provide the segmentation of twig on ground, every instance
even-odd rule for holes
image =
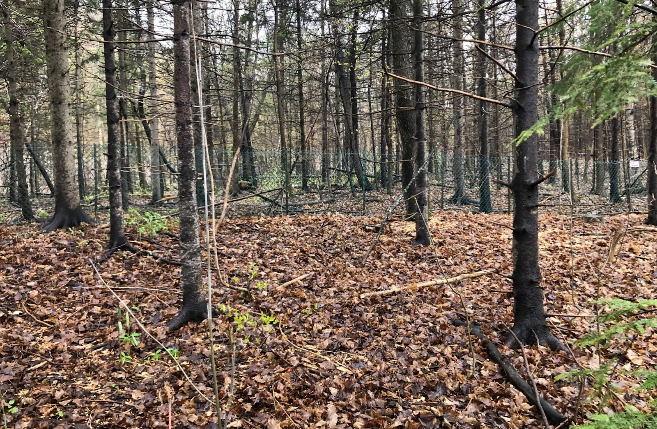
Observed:
[[[415,283],[392,288],[387,290],[371,292],[360,294],[361,299],[373,296],[382,296],[406,290],[415,291],[420,288],[452,283],[462,280],[482,276],[491,273],[491,271],[479,271],[477,272],[464,274],[454,277],[435,280],[419,283]]]

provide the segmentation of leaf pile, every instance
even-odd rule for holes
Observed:
[[[435,247],[412,249],[413,225],[396,221],[388,226],[363,266],[363,259],[377,235],[372,230],[380,219],[332,214],[242,218],[216,226],[221,276],[232,288],[214,285],[214,300],[217,311],[214,326],[220,401],[227,413],[228,427],[263,428],[336,428],[541,427],[540,417],[523,396],[506,381],[476,338],[469,339],[464,329],[453,326],[450,321],[467,317],[495,342],[526,379],[521,353],[502,347],[507,325],[512,326],[511,218],[505,214],[477,215],[455,212],[435,212],[430,225]],[[142,255],[119,252],[98,267],[105,282],[126,302],[152,335],[179,354],[179,369],[132,320],[126,329],[124,309],[119,320],[119,303],[98,279],[88,260],[102,256],[108,230],[102,226],[40,234],[32,224],[0,228],[0,388],[5,404],[12,400],[15,408],[5,413],[9,427],[170,427],[209,427],[214,427],[214,406],[203,397],[214,398],[206,322],[171,333],[162,325],[176,314],[182,300],[178,289],[179,267]],[[600,363],[592,348],[577,348],[572,344],[595,326],[593,300],[600,298],[653,299],[657,296],[657,247],[654,230],[632,230],[619,236],[614,262],[605,263],[615,230],[642,222],[638,215],[612,218],[603,223],[584,223],[564,216],[541,216],[541,263],[549,321],[553,331],[574,353],[554,352],[540,346],[526,347],[528,363],[541,394],[567,417],[583,419],[597,404],[586,400],[592,384],[566,380],[554,381],[555,376],[578,367],[597,368]],[[614,359],[622,368],[651,369],[657,364],[657,336],[651,330],[607,350],[603,361]],[[132,240],[139,248],[171,260],[178,259],[176,236],[163,232],[149,239],[128,228]],[[621,391],[606,405],[608,411],[623,409],[626,403],[643,409],[656,393],[634,393],[629,389],[637,381],[619,372],[614,381]],[[409,288],[397,293],[360,299],[360,294],[485,270],[492,274],[448,285]],[[136,347],[119,338],[118,322],[126,332],[140,334]],[[180,368],[190,377],[195,387],[188,383]],[[471,340],[476,364],[473,374]]]

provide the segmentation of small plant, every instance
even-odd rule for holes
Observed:
[[[140,334],[138,333],[134,333],[134,332],[129,334],[125,333],[121,336],[119,338],[125,343],[136,347],[139,343],[139,338]]]
[[[167,348],[168,353],[175,358],[178,358],[180,354],[179,355],[179,350],[175,348]]]
[[[39,210],[36,214],[37,217],[44,218],[48,217],[48,212],[47,212],[43,210]]]
[[[133,357],[127,354],[123,351],[122,350],[121,355],[119,358],[119,363],[122,364],[130,363],[133,359]]]
[[[162,230],[168,230],[168,219],[158,213],[148,211],[141,213],[135,209],[128,209],[126,219],[126,224],[136,229],[141,240],[142,235],[152,237]]]
[[[256,281],[255,285],[258,290],[265,290],[269,286],[269,282],[265,281]]]
[[[582,347],[591,346],[598,348],[607,348],[613,343],[633,337],[630,341],[636,341],[637,336],[645,334],[647,328],[657,328],[657,318],[643,316],[657,312],[657,300],[649,300],[641,299],[636,302],[632,302],[619,299],[598,300],[599,304],[605,305],[609,312],[600,315],[597,319],[601,324],[607,324],[606,328],[588,334],[577,344]],[[619,369],[619,365],[611,361],[600,365],[599,369],[579,369],[556,376],[555,380],[589,377],[593,377],[593,390],[592,399],[600,398],[600,410],[613,396],[618,394],[613,378],[617,373],[632,376],[644,380],[634,387],[635,392],[645,391],[654,392],[657,387],[657,370],[645,370]],[[627,403],[623,412],[610,415],[606,414],[598,414],[590,415],[591,422],[573,427],[588,429],[608,429],[651,427],[657,427],[657,399],[648,404],[649,413],[642,411]]]

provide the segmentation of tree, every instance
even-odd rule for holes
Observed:
[[[535,344],[537,341],[555,348],[562,348],[561,344],[551,333],[547,325],[543,302],[542,280],[539,264],[538,231],[538,186],[544,178],[538,178],[538,135],[532,133],[515,147],[516,173],[511,184],[515,206],[513,224],[513,255],[514,333],[523,344]],[[539,0],[516,0],[516,42],[515,46],[517,83],[513,112],[515,119],[515,134],[517,139],[535,125],[538,119],[538,50],[536,34],[538,27]]]
[[[413,86],[409,83],[401,79],[394,79],[395,104],[395,114],[397,126],[400,135],[402,149],[401,172],[402,188],[407,190],[404,196],[406,203],[406,214],[410,216],[415,213],[417,207],[412,197],[416,194],[415,184],[412,180],[415,169],[413,161],[415,157],[415,142],[417,121],[415,116]],[[413,64],[412,52],[413,48],[413,38],[408,23],[411,10],[411,4],[409,0],[390,0],[389,18],[391,23],[391,43],[392,65],[394,74],[406,78],[412,78],[412,69],[409,65]]]
[[[80,203],[79,192],[76,181],[76,168],[75,145],[73,137],[70,110],[69,62],[65,43],[66,39],[65,27],[64,0],[43,0],[43,18],[47,68],[47,75],[52,123],[51,137],[53,148],[53,158],[55,189],[55,211],[52,218],[45,227],[44,231],[53,231],[59,228],[66,228],[76,226],[83,222],[92,223],[91,219],[83,210]]]
[[[196,200],[196,177],[194,145],[192,134],[192,121],[190,75],[190,0],[172,0],[174,21],[174,86],[176,135],[178,151],[179,169],[178,183],[179,191],[180,247],[181,269],[181,284],[183,292],[183,304],[177,316],[166,324],[170,330],[175,330],[190,322],[200,322],[208,316],[206,303],[202,293],[201,260],[199,234],[199,221]]]
[[[646,222],[647,224],[657,226],[657,95],[650,95],[650,129],[648,155],[648,164],[647,168],[648,174],[647,184],[648,192],[648,216]],[[653,58],[657,60],[657,37],[653,37]],[[652,68],[652,77],[657,82],[657,69]]]
[[[115,48],[114,40],[116,32],[113,25],[112,14],[112,0],[103,0],[103,48],[104,56],[106,107],[107,129],[107,172],[109,188],[110,221],[109,248],[109,253],[127,244],[124,229],[124,218],[121,187],[121,163],[119,119],[119,113],[116,87],[117,83],[116,76],[116,64],[114,56]]]
[[[479,157],[479,209],[481,213],[492,213],[492,205],[490,191],[489,168],[488,131],[488,109],[485,101],[481,98],[478,102],[478,121],[479,143],[480,150]],[[479,51],[479,60],[477,64],[477,95],[483,98],[487,97],[486,80],[486,53],[487,47],[483,42],[476,46]],[[477,39],[484,42],[486,38],[486,10],[484,6],[484,0],[474,2],[478,8],[476,25],[477,33]]]
[[[151,190],[151,205],[163,198],[163,188],[160,184],[161,173],[160,168],[160,164],[159,127],[159,121],[157,111],[157,106],[158,94],[157,87],[156,50],[157,42],[153,41],[148,43],[149,60],[148,62],[149,74],[150,114],[152,119],[150,121],[150,137],[145,129],[150,145]],[[150,0],[147,6],[147,17],[149,34],[154,34],[155,28],[154,0]]]
[[[465,147],[465,110],[463,97],[456,95],[453,100],[454,128],[453,170],[454,182],[454,194],[450,197],[449,201],[459,206],[471,202],[466,196],[465,187],[465,159],[464,155]],[[452,7],[455,19],[453,35],[455,39],[453,50],[453,63],[454,71],[452,77],[452,85],[454,89],[461,91],[465,90],[465,63],[463,41],[463,19],[464,9],[463,0],[452,0]]]
[[[415,163],[418,169],[416,180],[416,194],[415,201],[417,208],[415,215],[415,226],[416,236],[414,246],[428,246],[431,242],[428,225],[428,199],[426,157],[426,115],[425,88],[419,84],[415,84],[416,143]],[[423,17],[423,0],[413,0],[414,57],[415,81],[424,83],[424,70],[423,53],[424,43],[422,23]]]
[[[16,48],[14,43],[13,26],[11,12],[9,8],[10,2],[2,6],[3,21],[5,30],[6,58],[6,72],[7,90],[9,97],[10,134],[11,156],[13,163],[12,169],[15,171],[16,187],[17,188],[16,199],[21,208],[22,216],[26,221],[34,220],[34,216],[28,190],[25,165],[24,160],[22,123],[20,111],[20,97],[17,82],[17,74],[15,57],[16,55]]]

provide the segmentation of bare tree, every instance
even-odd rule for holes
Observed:
[[[55,190],[55,213],[43,230],[48,231],[76,226],[83,222],[91,223],[91,219],[83,210],[80,203],[79,191],[76,181],[76,159],[70,112],[71,95],[68,76],[69,72],[69,64],[66,46],[64,0],[43,0],[43,16],[48,86],[50,98],[50,107],[52,119],[52,135]]]
[[[176,134],[178,150],[179,170],[178,182],[179,192],[180,243],[181,271],[181,284],[183,292],[183,304],[177,316],[166,324],[170,330],[175,330],[190,322],[200,322],[207,317],[207,307],[202,291],[201,264],[199,233],[199,221],[196,200],[196,176],[194,146],[192,134],[192,121],[190,77],[190,0],[172,0],[174,19],[174,94],[176,110]]]

